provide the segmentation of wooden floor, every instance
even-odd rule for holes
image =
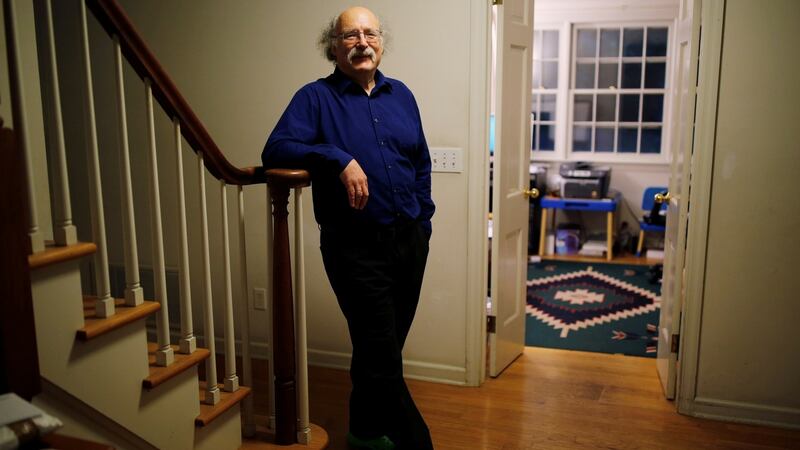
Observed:
[[[497,379],[489,379],[479,388],[458,387],[412,380],[407,381],[412,393],[431,430],[436,449],[573,449],[590,448],[613,449],[771,449],[800,448],[800,431],[732,424],[683,416],[676,413],[674,404],[663,399],[653,359],[527,347],[524,354]],[[313,367],[310,371],[310,402],[312,422],[324,427],[330,435],[331,450],[348,449],[344,437],[347,430],[347,406],[349,379],[346,371]],[[256,412],[264,414],[266,402],[264,382],[256,380]]]

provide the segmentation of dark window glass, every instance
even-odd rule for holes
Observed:
[[[593,95],[590,94],[586,95],[574,95],[573,120],[576,121],[593,121]]]
[[[577,35],[577,57],[592,57],[596,56],[596,49],[597,29],[585,29],[583,30],[578,30]]]
[[[536,94],[532,94],[531,99],[531,105],[532,119],[534,120],[538,120],[540,119],[539,112],[538,99],[538,95]]]
[[[533,124],[532,128],[532,132],[531,149],[536,151],[537,147],[537,134],[536,132],[538,124]]]
[[[637,89],[641,87],[641,75],[642,63],[623,63],[622,72],[622,89],[629,88]]]
[[[604,127],[598,127],[595,131],[595,152],[613,152],[614,148],[614,128]]]
[[[597,96],[597,103],[596,122],[608,122],[616,120],[616,95],[612,94],[611,95],[599,94]]]
[[[666,56],[667,50],[668,32],[668,28],[648,28],[647,33],[647,56]]]
[[[643,44],[644,30],[640,28],[625,28],[623,34],[623,57],[634,57],[643,55]]]
[[[600,57],[619,57],[619,44],[620,30],[613,30],[605,29],[600,31]]]
[[[599,65],[598,82],[598,88],[605,89],[618,86],[618,71],[619,63],[602,63]]]
[[[552,94],[542,94],[541,97],[540,118],[544,121],[556,121],[556,95]]]
[[[642,132],[641,153],[660,153],[661,147],[661,143],[662,127],[657,127],[655,128],[643,128]]]
[[[639,95],[637,94],[620,95],[620,122],[639,122]]]
[[[665,87],[665,75],[666,63],[662,62],[657,62],[653,63],[647,62],[645,70],[645,88],[653,88],[660,89]]]
[[[554,151],[554,137],[555,125],[539,125],[539,150],[546,151]]]
[[[542,87],[546,89],[556,89],[558,86],[558,62],[543,62],[543,72]]]
[[[619,128],[619,139],[618,152],[625,153],[635,153],[637,144],[638,136],[638,128]]]
[[[642,122],[661,122],[663,119],[663,94],[647,94],[643,95]]]
[[[579,89],[586,88],[594,88],[594,71],[595,65],[594,63],[584,64],[576,64],[576,69],[575,88]]]
[[[542,35],[543,47],[542,52],[543,58],[558,58],[559,36],[559,32],[556,30],[545,30]]]
[[[573,126],[573,151],[591,151],[591,127],[583,126]]]

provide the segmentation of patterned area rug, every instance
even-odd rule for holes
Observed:
[[[528,270],[526,318],[526,345],[533,346],[655,357],[660,304],[660,283],[651,283],[647,266],[641,266],[595,263],[578,263],[555,261],[545,261],[528,265]]]

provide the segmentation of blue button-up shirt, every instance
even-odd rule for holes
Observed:
[[[431,195],[431,162],[418,108],[412,93],[401,81],[385,77],[379,70],[375,76],[375,85],[369,95],[356,83],[337,69],[330,76],[305,85],[296,93],[271,134],[262,153],[262,164],[268,168],[307,168],[312,175],[314,212],[318,224],[338,227],[386,225],[399,221],[419,220],[430,234],[430,219],[435,211]],[[347,192],[338,176],[354,158],[368,177],[369,198],[363,211],[349,207]]]

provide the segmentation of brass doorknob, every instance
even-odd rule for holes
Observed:
[[[664,194],[659,193],[655,194],[655,202],[660,204],[666,202],[670,201],[671,197],[670,193],[668,192]]]
[[[530,199],[534,199],[539,198],[540,194],[539,190],[535,188],[532,188],[527,190],[523,189],[522,191],[523,195],[524,195]]]

